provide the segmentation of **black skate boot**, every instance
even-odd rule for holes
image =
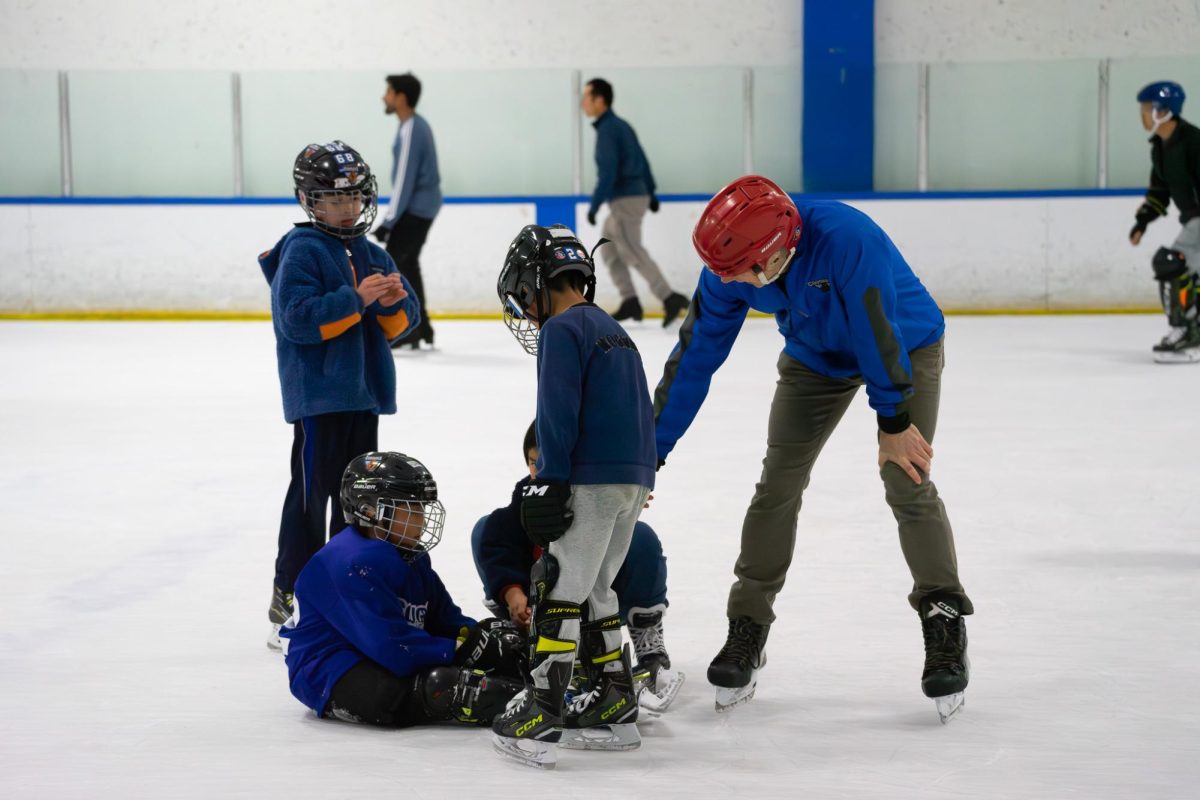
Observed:
[[[664,312],[663,327],[666,328],[678,318],[681,313],[687,309],[690,303],[687,297],[677,293],[672,293],[663,300]]]
[[[757,672],[766,664],[765,645],[770,628],[770,624],[758,624],[748,617],[739,617],[729,620],[729,630],[725,644],[710,664],[707,675],[709,682],[717,687],[716,710],[722,712],[752,699],[755,693]]]
[[[638,704],[633,682],[628,645],[620,651],[613,651],[590,659],[595,670],[594,687],[590,692],[573,699],[564,711],[564,728],[560,746],[569,749],[600,750],[631,750],[640,747],[641,739],[636,724],[638,716]],[[611,669],[606,667],[614,661],[619,662],[619,668]]]
[[[277,587],[273,587],[273,594],[268,614],[271,625],[271,631],[268,637],[267,648],[278,651],[282,650],[282,644],[279,634],[280,626],[289,619],[293,612],[293,593],[286,593]]]
[[[941,720],[944,724],[965,705],[964,693],[969,681],[969,662],[967,658],[967,636],[965,623],[960,614],[959,602],[953,598],[928,597],[920,604],[925,653],[925,659],[921,683],[923,694],[935,700]]]
[[[643,320],[643,309],[637,297],[624,299],[618,308],[612,315],[614,319],[619,322],[629,319],[639,322]]]
[[[671,662],[664,643],[662,621],[666,606],[661,603],[649,608],[632,607],[629,611],[627,625],[637,659],[637,663],[633,670],[634,683],[641,707],[653,716],[666,711],[678,693],[685,678],[684,674],[671,669]]]
[[[493,747],[500,754],[530,766],[545,769],[554,769],[557,759],[556,746],[562,735],[564,694],[570,681],[577,648],[576,642],[568,638],[570,623],[580,620],[581,610],[578,605],[561,601],[545,601],[540,590],[536,590],[531,637],[533,641],[532,666],[526,688],[512,699],[502,714],[493,721]],[[534,584],[539,583],[535,564]]]
[[[1162,363],[1192,363],[1200,360],[1200,325],[1191,320],[1186,326],[1173,328],[1160,342],[1153,347],[1155,361]]]

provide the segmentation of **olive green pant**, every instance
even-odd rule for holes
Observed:
[[[762,474],[744,520],[740,553],[735,566],[736,581],[730,590],[728,617],[748,616],[760,624],[774,622],[773,603],[783,585],[793,556],[799,510],[817,457],[862,384],[861,378],[839,379],[819,375],[783,353],[778,360],[779,379],[770,411],[767,448]],[[934,483],[926,475],[918,486],[899,466],[889,462],[880,471],[886,499],[898,523],[901,547],[913,579],[913,589],[907,599],[916,610],[924,597],[936,595],[957,597],[964,615],[974,611],[959,580],[952,528]],[[906,405],[912,422],[932,445],[935,434],[944,357],[943,340],[911,353],[914,393]]]

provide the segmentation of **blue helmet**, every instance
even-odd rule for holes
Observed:
[[[1147,85],[1138,92],[1137,99],[1139,103],[1151,102],[1155,109],[1170,111],[1176,117],[1180,116],[1185,98],[1185,93],[1183,89],[1178,83],[1171,81],[1159,81]]]

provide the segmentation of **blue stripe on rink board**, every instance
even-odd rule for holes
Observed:
[[[797,200],[849,200],[853,201],[1018,199],[1106,197],[1133,197],[1145,195],[1145,188],[1129,187],[1102,189],[990,190],[965,191],[831,192],[790,193]],[[290,205],[296,202],[292,197],[96,197],[0,196],[0,205],[215,205]],[[549,207],[553,213],[563,213],[563,206],[588,203],[589,195],[554,195],[550,196],[462,196],[444,198],[447,205],[530,204]],[[661,202],[707,202],[712,196],[707,194],[659,194]],[[388,198],[380,197],[380,205],[386,205]],[[570,218],[574,211],[571,207]]]

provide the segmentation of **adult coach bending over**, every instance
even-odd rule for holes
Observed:
[[[944,721],[959,709],[968,678],[964,616],[973,611],[959,579],[952,532],[945,508],[929,475],[943,361],[944,320],[939,308],[886,234],[867,215],[838,202],[816,201],[796,205],[773,181],[750,175],[730,183],[708,203],[693,233],[693,243],[706,266],[655,395],[657,453],[661,466],[700,408],[715,370],[725,361],[749,309],[773,313],[786,343],[778,361],[779,378],[770,410],[767,449],[762,474],[744,520],[740,553],[728,602],[729,638],[709,667],[708,680],[717,687],[718,711],[752,698],[773,614],[772,605],[784,582],[794,548],[798,511],[814,462],[862,383],[866,385],[870,404],[878,415],[880,472],[888,503],[897,519],[902,549],[915,583],[908,602],[921,614],[926,654],[921,689],[936,700]]]

